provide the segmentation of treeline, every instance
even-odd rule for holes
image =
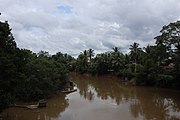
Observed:
[[[46,98],[53,94],[58,90],[61,90],[64,85],[67,81],[67,74],[71,67],[69,64],[74,59],[69,55],[60,53],[60,52],[54,55],[49,55],[49,53],[48,52],[40,51],[38,54],[32,53],[32,51],[24,49],[19,49],[17,46],[8,24],[8,22],[0,22],[0,111],[7,107],[8,106],[15,103],[17,101],[31,101]]]
[[[113,48],[113,50],[105,53],[98,54],[94,57],[94,50],[90,49],[88,50],[84,50],[78,57],[76,61],[75,67],[75,71],[82,73],[103,74],[112,73],[122,77],[122,78],[126,80],[130,80],[135,79],[135,85],[150,85],[163,87],[174,88],[179,89],[180,83],[180,79],[179,81],[180,75],[180,21],[178,21],[167,25],[163,26],[159,36],[155,37],[156,45],[149,45],[143,48],[140,48],[138,43],[134,43],[129,47],[130,51],[128,54],[123,54],[118,47]]]

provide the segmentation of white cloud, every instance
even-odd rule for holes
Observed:
[[[91,48],[98,52],[102,52],[110,50],[116,46],[120,47],[122,51],[126,51],[133,42],[137,42],[144,46],[148,44],[152,44],[155,42],[153,39],[159,32],[162,26],[169,23],[180,19],[179,13],[180,9],[180,4],[179,0],[109,0],[92,0],[90,1],[80,0],[30,0],[26,1],[22,0],[1,0],[0,11],[2,14],[0,17],[1,20],[8,20],[10,24],[13,31],[14,36],[19,47],[29,49],[35,52],[42,50],[49,51],[50,53],[54,53],[59,51],[68,53],[72,55],[76,55],[85,49]]]

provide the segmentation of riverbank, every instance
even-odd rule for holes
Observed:
[[[155,84],[154,82],[154,84],[150,82],[149,84],[148,82],[148,84],[144,82],[140,82],[141,80],[139,80],[138,77],[135,77],[135,74],[133,78],[132,76],[128,78],[129,77],[124,77],[118,74],[112,73],[112,72],[110,73],[98,75],[99,74],[84,73],[72,72],[69,74],[79,74],[83,76],[91,76],[100,77],[104,76],[113,78],[115,77],[119,78],[119,82],[120,81],[125,85],[140,86],[150,87],[161,88],[176,90],[180,90],[179,86],[178,88],[176,87],[172,87],[171,85],[167,86],[163,86],[162,84]],[[161,78],[160,82],[166,82],[167,82],[168,85],[168,81],[169,80],[163,79]],[[145,81],[147,80],[142,80],[144,81]],[[153,79],[152,82],[154,81]],[[166,83],[162,83],[164,84]]]

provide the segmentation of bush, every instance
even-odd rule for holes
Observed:
[[[146,82],[148,78],[147,79],[147,74],[143,72],[139,73],[137,73],[135,77],[136,83],[136,85],[146,85]]]
[[[136,75],[130,70],[132,69],[124,69],[122,72],[123,78],[128,78],[126,79],[130,80]]]
[[[157,85],[163,87],[171,87],[173,83],[174,77],[172,75],[168,75],[160,74],[157,76]]]

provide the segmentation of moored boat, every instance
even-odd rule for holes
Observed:
[[[41,100],[39,100],[38,105],[39,108],[46,107],[47,106],[47,102],[43,99]]]
[[[66,93],[66,94],[77,91],[77,85],[73,82],[69,81],[71,82],[67,83],[66,87],[60,92],[65,93]]]
[[[47,102],[44,100],[39,100],[39,101],[37,104],[25,105],[20,104],[22,105],[16,104],[13,106],[17,107],[26,108],[31,109],[35,109],[45,107],[47,106]]]

